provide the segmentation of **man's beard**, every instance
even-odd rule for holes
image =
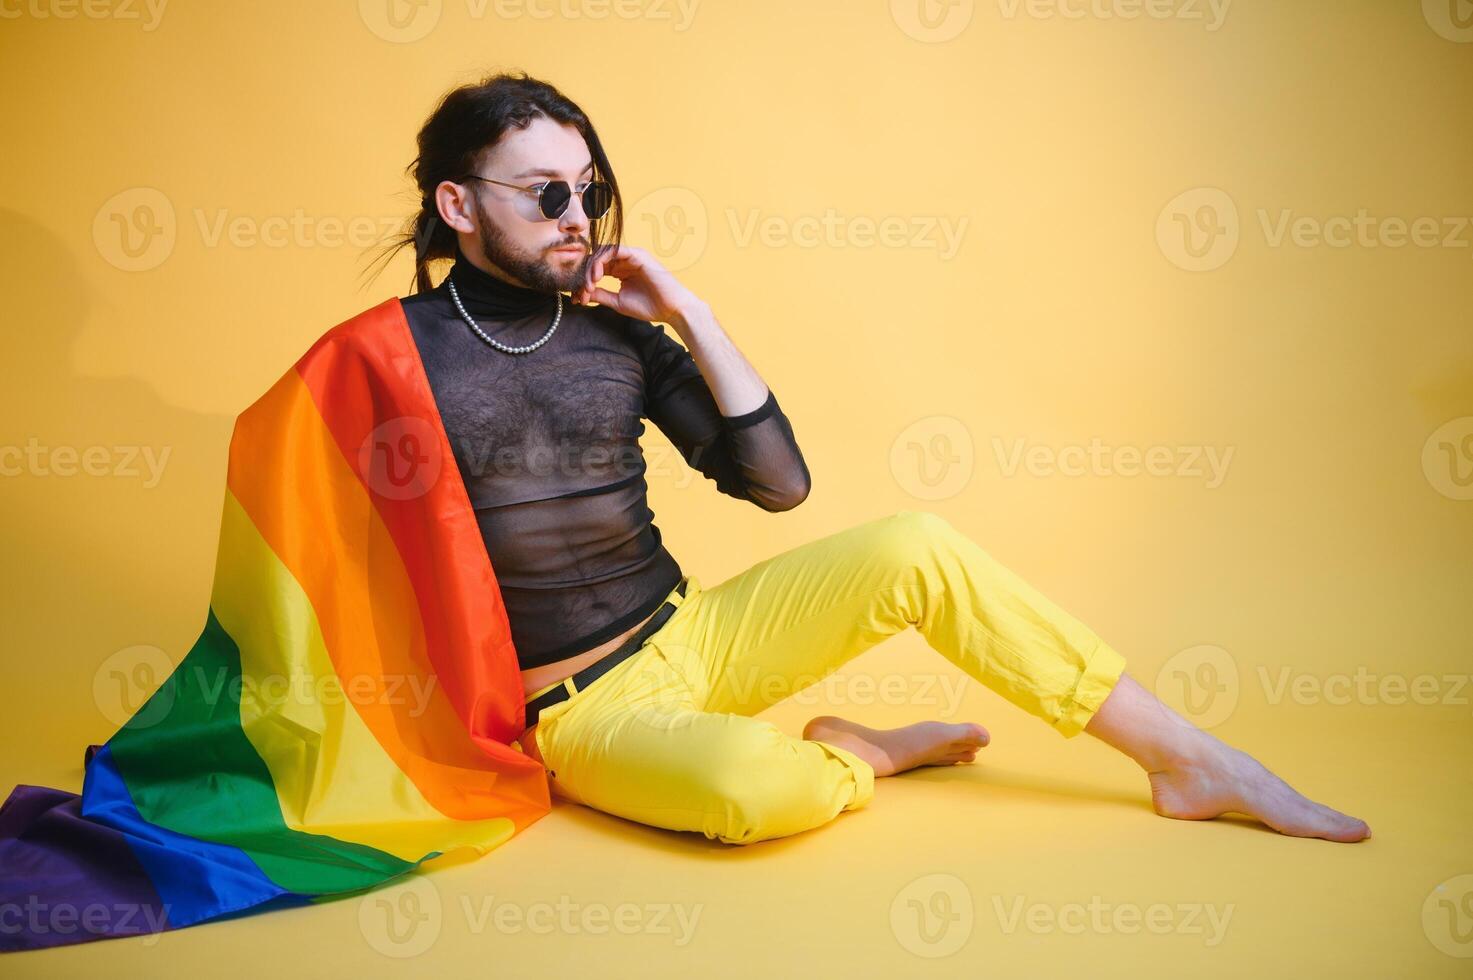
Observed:
[[[478,217],[478,235],[483,253],[492,264],[523,283],[529,288],[546,293],[571,292],[583,285],[591,256],[586,252],[576,264],[554,267],[547,253],[529,254],[518,249],[489,217],[476,198]],[[571,244],[560,241],[559,245]]]

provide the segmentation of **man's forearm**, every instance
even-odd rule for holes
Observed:
[[[742,415],[760,408],[767,399],[769,388],[757,371],[738,349],[717,321],[709,306],[696,299],[669,321],[686,345],[705,379],[722,414],[726,416]]]

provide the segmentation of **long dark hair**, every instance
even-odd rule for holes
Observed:
[[[617,180],[597,134],[586,114],[551,84],[516,71],[490,74],[477,83],[460,86],[445,95],[417,135],[418,155],[405,171],[412,176],[420,194],[420,209],[384,248],[380,256],[385,264],[404,247],[413,246],[416,260],[411,292],[424,292],[434,288],[429,277],[430,261],[454,258],[458,234],[442,221],[433,197],[437,185],[475,171],[482,154],[512,128],[523,129],[538,115],[572,126],[583,136],[592,157],[596,177],[610,183],[614,203],[601,219],[591,220],[590,235],[594,255],[603,247],[620,244],[623,227],[623,204]]]

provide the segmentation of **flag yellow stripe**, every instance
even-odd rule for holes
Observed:
[[[507,817],[476,820],[451,819],[439,811],[387,754],[361,717],[359,698],[387,696],[382,689],[345,689],[328,654],[316,615],[303,589],[261,535],[233,492],[227,491],[222,521],[220,557],[211,602],[218,619],[239,647],[241,659],[240,726],[271,772],[285,823],[290,829],[362,843],[413,863],[432,851],[470,845],[483,852],[507,840],[516,829]],[[406,682],[398,693],[411,716],[422,708],[425,692]]]

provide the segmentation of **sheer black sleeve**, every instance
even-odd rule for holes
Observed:
[[[689,351],[666,334],[662,328],[645,321],[630,321],[630,331],[645,367],[645,415],[669,438],[689,464],[713,482],[721,493],[750,501],[765,510],[775,512],[794,508],[808,496],[812,478],[787,418],[770,389],[762,406],[738,416],[723,416],[710,389]]]

